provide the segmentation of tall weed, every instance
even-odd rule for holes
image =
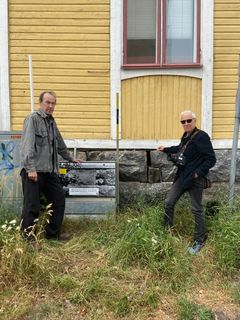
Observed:
[[[235,210],[231,213],[229,213],[227,206],[222,206],[217,215],[214,217],[212,219],[210,230],[215,257],[215,261],[220,269],[224,274],[231,275],[238,271],[240,267],[240,218],[239,209]]]

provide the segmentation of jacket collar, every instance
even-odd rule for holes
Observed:
[[[187,139],[191,137],[196,131],[200,131],[199,130],[196,126],[194,129],[190,134],[189,136],[186,131],[185,133],[184,131],[183,137],[181,138],[186,139]]]
[[[40,107],[39,110],[37,112],[42,118],[47,119],[48,118],[53,120],[55,119],[51,116],[48,116]]]

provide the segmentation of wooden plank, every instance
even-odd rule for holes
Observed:
[[[21,26],[25,27],[26,26],[30,27],[35,26],[33,27],[46,26],[52,27],[57,26],[63,26],[61,25],[68,26],[88,27],[91,26],[109,26],[109,20],[107,19],[99,19],[101,18],[95,19],[91,18],[77,19],[56,19],[54,14],[54,18],[50,18],[34,19],[25,19],[27,18],[17,19],[18,18],[9,19],[9,25],[12,27]]]
[[[225,38],[222,37],[221,40],[215,40],[215,47],[234,47],[238,45],[239,44],[240,36],[240,34],[238,40],[237,39],[235,40],[228,39],[227,37]]]
[[[47,61],[47,58],[46,61],[32,61],[40,68],[45,68],[46,70],[55,68],[58,69],[58,68],[65,69],[73,69],[75,68],[80,69],[84,69],[89,71],[94,72],[101,70],[105,70],[109,71],[110,67],[109,63],[96,63],[88,62],[90,63],[80,62],[67,62],[63,63],[59,61]],[[24,68],[22,67],[28,68],[28,61],[27,56],[23,56],[24,59],[18,60],[11,60],[11,65],[15,68]]]
[[[238,55],[229,53],[222,54],[218,53],[219,54],[215,55],[215,61],[218,62],[222,62],[227,63],[231,62],[233,63],[237,63],[238,59]]]
[[[230,3],[225,1],[224,3],[215,3],[214,7],[214,11],[239,11],[240,9],[240,5],[238,0],[235,1],[238,3]]]
[[[215,134],[214,132],[213,139],[232,139],[233,137],[233,136],[232,132],[227,132],[225,131],[224,133],[220,132],[221,133],[217,132]]]
[[[96,91],[93,93],[95,94],[90,97],[89,96],[89,91],[84,91],[78,92],[76,89],[75,91],[69,90],[67,92],[63,90],[58,90],[57,93],[58,101],[65,101],[69,101],[73,103],[79,103],[80,100],[85,101],[87,97],[88,98],[89,98],[89,101],[99,101],[100,104],[106,104],[109,100],[110,96],[110,92],[108,91]],[[14,100],[14,99],[18,99],[18,103],[21,96],[23,102],[26,97],[29,97],[29,90],[16,90],[16,89],[12,91],[11,97],[11,102],[15,101]],[[35,92],[35,98],[38,99],[38,94],[39,93]]]
[[[53,54],[57,56],[61,55],[62,56],[69,56],[80,55],[80,61],[83,57],[88,56],[88,61],[89,60],[93,60],[97,56],[101,59],[103,59],[101,56],[106,57],[108,57],[108,59],[104,58],[103,62],[105,60],[109,60],[109,49],[108,47],[104,48],[94,48],[96,47],[88,48],[81,47],[73,48],[69,49],[66,45],[66,47],[59,47],[39,46],[34,47],[32,43],[30,47],[26,46],[25,46],[25,42],[24,45],[20,47],[16,44],[10,48],[10,52],[13,56],[13,57],[18,55],[21,54],[27,54],[31,53],[36,58],[40,56],[40,54],[51,55]],[[20,44],[23,45],[23,43]],[[90,54],[91,57],[89,57]]]
[[[109,106],[109,98],[99,97],[94,95],[91,97],[89,97],[89,91],[88,93],[87,91],[88,95],[86,93],[85,97],[77,96],[79,97],[67,97],[62,95],[62,97],[59,92],[59,91],[55,90],[56,93],[58,98],[57,101],[59,103],[65,104],[67,103],[73,105],[87,105],[91,106],[100,105],[105,105]],[[28,103],[29,101],[29,90],[25,90],[25,96],[12,96],[11,103],[20,103],[20,98],[22,103]],[[35,97],[36,103],[38,100],[38,96]],[[41,91],[40,89],[39,93],[39,95]],[[77,90],[78,94],[79,96],[79,90],[78,92]]]
[[[237,40],[239,39],[239,34],[237,33],[225,32],[221,32],[223,33],[214,33],[214,39],[217,40],[222,39]]]
[[[36,14],[40,11],[41,12],[65,12],[65,11],[72,12],[78,12],[76,11],[85,12],[108,12],[110,11],[109,4],[106,5],[105,3],[101,4],[96,4],[90,5],[82,3],[83,4],[76,3],[78,4],[70,4],[66,2],[59,1],[59,3],[55,4],[53,4],[52,0],[50,5],[49,0],[42,0],[44,1],[42,2],[47,1],[47,5],[42,3],[41,1],[41,4],[25,4],[21,2],[18,4],[13,3],[13,4],[9,3],[9,10],[12,11],[21,11],[19,12],[26,11],[35,12]]]
[[[224,25],[224,26],[228,25],[232,25],[237,26],[240,24],[239,19],[240,18],[224,18],[226,17],[222,18],[215,19],[215,26],[220,25]]]
[[[83,78],[85,77],[73,76],[48,76],[44,75],[40,76],[36,75],[35,77],[34,75],[34,82],[39,83],[46,82],[46,79],[50,84],[50,82],[57,83],[77,84],[81,83],[90,84],[102,84],[109,85],[110,81],[109,77],[94,77],[90,76]],[[11,81],[17,83],[27,83],[29,80],[29,76],[16,75],[12,75],[11,77]]]
[[[48,74],[53,74],[56,76],[60,76],[64,74],[65,76],[82,77],[86,78],[89,77],[105,78],[107,82],[111,80],[109,78],[110,72],[111,71],[107,70],[85,70],[79,69],[73,68],[75,69],[68,68],[70,69],[65,69],[57,68],[59,69],[54,68],[50,69],[51,68],[44,69],[46,68],[39,68],[37,63],[33,63],[33,71],[34,75],[46,75],[46,69]],[[26,67],[24,68],[11,68],[10,73],[11,76],[18,75],[25,75],[29,76],[29,71]]]
[[[214,78],[214,82],[217,83],[230,83],[228,82],[234,83],[238,81],[238,79],[237,75],[235,76],[229,76],[215,75]]]
[[[42,90],[44,84],[44,87],[46,88],[50,88],[54,85],[55,90],[57,91],[58,89],[63,90],[69,90],[67,89],[82,91],[80,90],[87,91],[105,91],[109,90],[109,85],[101,84],[95,85],[97,84],[84,84],[86,83],[80,84],[74,84],[58,83],[54,83],[48,82],[46,81],[43,85],[43,83],[35,83],[34,86],[35,90]],[[29,89],[29,84],[27,83],[15,83],[11,82],[11,89],[25,89],[25,90]]]
[[[98,109],[90,111],[75,111],[71,110],[70,119],[72,118],[77,119],[92,119],[96,118],[101,119],[110,119],[110,111],[108,112],[101,112],[100,113]],[[24,107],[19,110],[15,105],[15,109],[14,106],[11,111],[11,116],[19,118],[24,117],[26,116],[26,112],[29,112],[29,106],[30,105],[26,106],[20,105]],[[57,106],[54,112],[54,117],[57,118],[65,118],[70,115],[67,107],[67,111],[63,112],[65,111],[58,112],[59,108]],[[66,110],[66,106],[65,109]]]
[[[109,42],[107,41],[100,41],[94,40],[88,41],[84,40],[72,41],[66,40],[56,41],[44,39],[40,40],[16,40],[14,39],[9,41],[10,46],[12,51],[11,50],[12,53],[19,52],[21,52],[16,50],[26,50],[22,53],[36,52],[40,52],[37,50],[45,50],[49,49],[50,50],[46,52],[51,52],[51,50],[66,50],[66,48],[73,48],[73,49],[77,48],[81,49],[83,48],[87,50],[89,49],[96,48],[102,49],[103,48],[107,48],[109,51]]]
[[[238,33],[240,29],[240,25],[234,25],[236,26],[228,25],[215,25],[214,29],[216,33],[227,32]]]
[[[109,41],[109,33],[104,34],[94,33],[90,34],[76,33],[72,34],[68,33],[52,33],[51,34],[50,29],[48,33],[41,33],[25,32],[27,33],[12,32],[11,28],[10,27],[10,32],[9,39],[28,40],[45,40],[49,38],[50,38],[54,41],[60,41],[70,40],[74,42],[79,41],[83,41],[88,40],[86,41],[92,40],[105,41]]]
[[[220,111],[214,111],[213,116],[213,117],[217,119],[218,118],[222,119],[223,117],[224,119],[223,121],[226,119],[224,118],[231,117],[232,120],[235,116],[235,110],[222,110]]]
[[[213,94],[214,99],[216,97],[233,97],[235,96],[237,91],[235,90],[216,90],[218,89],[214,90],[214,96]]]
[[[66,12],[60,11],[55,11],[54,14],[54,19],[72,19],[70,20],[79,19],[94,19],[98,20],[99,19],[103,19],[105,20],[110,19],[109,12],[110,11],[92,11],[88,12],[76,11],[75,12],[71,11],[72,12],[64,11]],[[9,18],[11,19],[15,18],[20,19],[32,19],[33,17],[33,12],[29,11],[10,11],[9,14]],[[36,12],[35,10],[34,14],[34,18],[37,19],[53,19],[53,15],[52,12],[42,11],[44,12]]]
[[[219,18],[232,18],[239,19],[240,17],[240,11],[217,11],[217,9],[214,13],[215,20],[217,20]]]
[[[38,33],[45,34],[43,33],[50,34],[48,33],[67,34],[105,34],[109,32],[109,27],[107,26],[96,26],[98,25],[92,26],[86,26],[88,27],[82,26],[50,26],[52,27],[46,26],[17,26],[11,25],[10,28],[10,32],[13,33],[27,33],[29,32],[34,33]]]
[[[233,96],[228,97],[224,96],[226,97],[221,96],[220,98],[219,96],[214,98],[214,103],[218,104],[219,103],[224,103],[222,102],[230,104],[235,104],[236,98]]]
[[[101,4],[108,5],[110,4],[110,0],[80,0],[82,1],[76,0],[50,0],[52,1],[46,0],[41,0],[38,5],[41,4],[49,5],[49,3],[53,4],[62,5],[70,5],[79,4],[81,1],[81,5],[99,5]],[[36,1],[34,0],[9,0],[9,3],[10,5],[15,4],[31,4],[36,5]]]
[[[63,63],[71,61],[71,63],[86,62],[97,63],[95,62],[102,63],[108,63],[110,60],[109,55],[97,55],[97,51],[96,54],[91,56],[87,55],[74,55],[72,54],[66,55],[55,53],[57,54],[34,54],[34,58],[33,62],[34,64],[34,61],[40,62],[44,61],[59,62]],[[10,52],[12,61],[21,61],[24,59],[28,58],[28,56],[23,54],[11,54],[11,49]]]

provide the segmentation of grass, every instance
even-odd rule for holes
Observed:
[[[127,208],[119,215],[102,221],[76,220],[65,219],[64,229],[72,234],[72,239],[68,242],[47,241],[43,238],[41,229],[47,218],[47,213],[39,223],[37,239],[42,245],[43,249],[38,252],[34,251],[22,237],[18,230],[18,224],[12,221],[14,217],[4,210],[0,210],[0,288],[0,319],[32,319],[84,319],[88,320],[113,319],[141,320],[150,319],[192,319],[207,320],[213,319],[217,304],[215,296],[217,291],[219,298],[219,307],[226,303],[235,307],[228,311],[233,315],[233,309],[240,311],[239,262],[240,235],[239,212],[236,208],[230,218],[223,203],[217,213],[207,218],[209,237],[205,247],[194,257],[187,254],[187,246],[192,241],[193,221],[187,200],[185,198],[176,209],[176,226],[170,231],[164,230],[161,226],[163,211],[162,204],[147,205],[141,202]],[[213,304],[209,296],[215,299]]]

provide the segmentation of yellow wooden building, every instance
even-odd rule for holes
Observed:
[[[32,66],[35,110],[38,108],[38,95],[45,90],[54,90],[57,95],[56,120],[69,147],[89,148],[114,148],[116,144],[116,98],[119,94],[120,126],[120,148],[151,149],[162,143],[170,145],[178,140],[182,133],[179,118],[180,111],[191,108],[196,114],[199,127],[208,132],[213,140],[214,148],[230,148],[232,143],[238,76],[238,65],[240,49],[240,11],[239,0],[120,0],[1,0],[0,9],[0,130],[21,130],[24,118],[31,110],[29,71],[29,54],[32,58]],[[180,6],[186,14],[181,16],[181,26],[176,23]]]

